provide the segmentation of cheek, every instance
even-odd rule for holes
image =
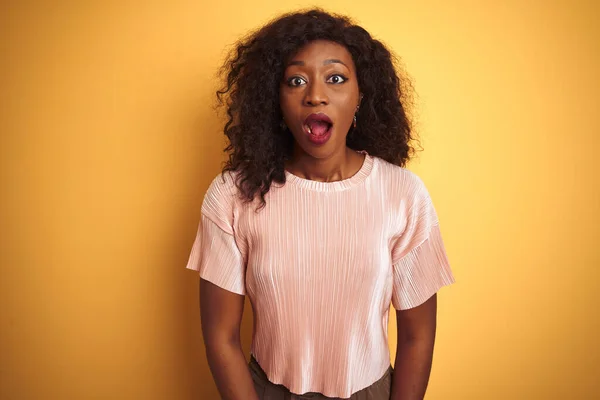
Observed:
[[[290,107],[288,103],[284,100],[280,100],[279,105],[279,106],[281,110],[281,114],[285,120],[289,120],[292,118],[293,114],[292,110],[290,110]]]
[[[336,103],[342,108],[344,112],[353,113],[358,103],[359,93],[358,88],[355,86],[347,88],[337,91],[337,93],[333,94],[336,98]]]
[[[289,96],[281,92],[280,95],[279,104],[280,102],[280,108],[284,117],[286,116],[290,116],[292,112],[292,109],[290,100]]]
[[[345,119],[352,119],[355,113],[358,102],[358,96],[351,94],[349,94],[340,100],[341,111]]]
[[[281,92],[279,100],[280,104],[280,107],[283,109],[289,108],[289,100],[287,96]]]

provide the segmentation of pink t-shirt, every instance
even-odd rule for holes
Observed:
[[[318,392],[330,397],[346,398],[377,381],[390,366],[387,331],[390,302],[399,311],[421,305],[442,287],[454,281],[442,240],[435,210],[427,190],[420,178],[410,171],[363,152],[366,158],[360,170],[353,176],[342,181],[322,182],[303,179],[286,171],[286,185],[273,184],[266,196],[266,207],[255,213],[257,203],[244,204],[237,196],[232,173],[226,174],[225,182],[218,174],[205,194],[197,233],[186,268],[199,271],[201,277],[231,292],[249,296],[254,311],[255,327],[251,351],[271,382],[284,385],[293,393]]]

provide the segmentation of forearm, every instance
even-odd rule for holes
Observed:
[[[240,343],[223,343],[221,344],[206,345],[206,352],[209,366],[221,397],[224,400],[259,400],[255,390],[253,381],[245,358]]]
[[[421,400],[424,398],[431,370],[433,353],[433,339],[414,339],[399,342],[396,353],[393,379],[391,400]]]

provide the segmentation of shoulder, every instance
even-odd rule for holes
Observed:
[[[235,183],[236,177],[236,173],[229,171],[224,173],[220,172],[215,176],[213,178],[205,194],[205,200],[224,201],[228,201],[231,195],[236,193],[236,187]]]
[[[397,200],[408,200],[421,197],[428,197],[427,189],[421,177],[415,173],[403,167],[391,163],[378,157],[377,162],[382,185],[391,196],[399,198]]]
[[[201,210],[202,214],[211,220],[226,232],[231,234],[234,214],[238,199],[237,188],[235,183],[236,175],[234,172],[219,172],[212,180],[208,188],[205,193]]]
[[[433,203],[428,190],[424,182],[419,175],[403,167],[398,166],[385,161],[381,159],[382,179],[388,204],[393,214],[399,217],[400,225],[399,232],[403,233],[420,231],[429,232],[429,228],[433,225],[437,223],[438,219]]]

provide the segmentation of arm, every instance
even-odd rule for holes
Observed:
[[[398,341],[393,378],[391,400],[420,400],[424,398],[431,369],[436,328],[437,296],[435,294],[424,303],[411,309],[397,311],[397,329]]]
[[[204,279],[200,279],[200,301],[202,332],[209,366],[222,399],[227,400],[258,400],[254,385],[240,342],[240,327],[244,304],[244,296],[230,292]]]

